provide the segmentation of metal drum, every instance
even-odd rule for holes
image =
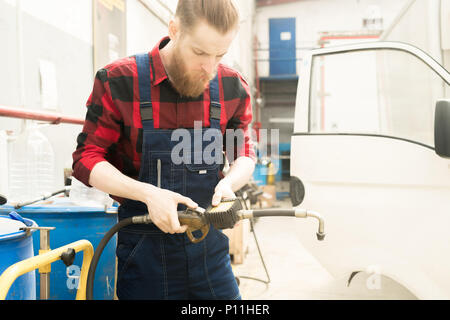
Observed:
[[[33,220],[27,219],[22,219],[7,215],[0,215],[0,275],[10,266],[18,262],[29,258],[33,256],[33,242],[32,233],[36,232],[27,233],[18,229],[27,226],[37,227],[37,224]],[[36,282],[35,271],[32,271],[17,278],[16,280],[10,288],[6,297],[7,300],[36,300]]]
[[[27,206],[15,211],[23,217],[32,219],[42,227],[56,227],[50,233],[50,249],[54,249],[82,239],[90,241],[95,249],[107,231],[117,223],[117,208],[106,209],[98,207],[84,207],[73,205],[65,205],[61,204],[55,205]],[[78,253],[72,265],[67,268],[61,260],[51,264],[49,300],[75,300],[82,263],[82,254]],[[105,248],[96,271],[94,299],[99,300],[112,300],[114,296],[116,261],[115,251],[116,245],[116,235]],[[33,254],[38,255],[40,245],[39,232],[35,232],[33,236],[35,245]],[[1,206],[0,214],[14,210],[11,206]],[[40,291],[39,278],[39,273],[36,271],[36,291]]]

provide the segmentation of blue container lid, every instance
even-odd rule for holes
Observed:
[[[0,215],[0,222],[1,228],[0,235],[0,241],[8,241],[21,238],[27,236],[36,231],[36,229],[30,230],[31,232],[27,234],[25,230],[20,230],[21,228],[28,227],[37,227],[37,224],[33,220],[24,218],[20,216],[20,215],[13,211],[8,215]]]

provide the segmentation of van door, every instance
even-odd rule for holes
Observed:
[[[291,143],[291,174],[303,183],[304,191],[302,207],[320,212],[326,220],[327,239],[320,243],[309,237],[314,230],[314,225],[298,224],[298,236],[315,257],[335,276],[349,275],[354,271],[375,269],[401,283],[419,298],[450,298],[450,253],[450,160],[437,155],[434,149],[434,111],[437,100],[450,98],[450,74],[424,52],[410,45],[392,42],[377,42],[314,50],[305,57],[301,70],[297,96],[294,132]]]

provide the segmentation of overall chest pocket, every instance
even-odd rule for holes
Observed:
[[[184,164],[184,179],[186,182],[186,195],[195,201],[201,206],[206,208],[210,204],[214,191],[215,187],[219,181],[219,164],[206,164]]]
[[[183,168],[184,166],[184,173],[187,181],[207,183],[208,180],[214,180],[210,183],[215,182],[214,178],[218,178],[219,168],[220,164],[214,162],[209,164],[201,157],[204,155],[200,154],[192,153],[186,157],[190,160],[188,163],[184,163]],[[196,160],[201,163],[196,163],[195,159]]]
[[[218,172],[219,164],[185,164],[186,173],[190,175],[196,176],[200,176],[218,174]]]

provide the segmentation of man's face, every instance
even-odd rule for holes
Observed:
[[[236,34],[236,30],[232,30],[225,34],[221,34],[205,22],[201,21],[189,32],[178,32],[176,36],[172,38],[174,44],[171,62],[167,67],[170,81],[175,88],[181,95],[189,97],[199,97],[207,87],[209,83],[216,75],[218,65],[223,56],[226,54]]]

